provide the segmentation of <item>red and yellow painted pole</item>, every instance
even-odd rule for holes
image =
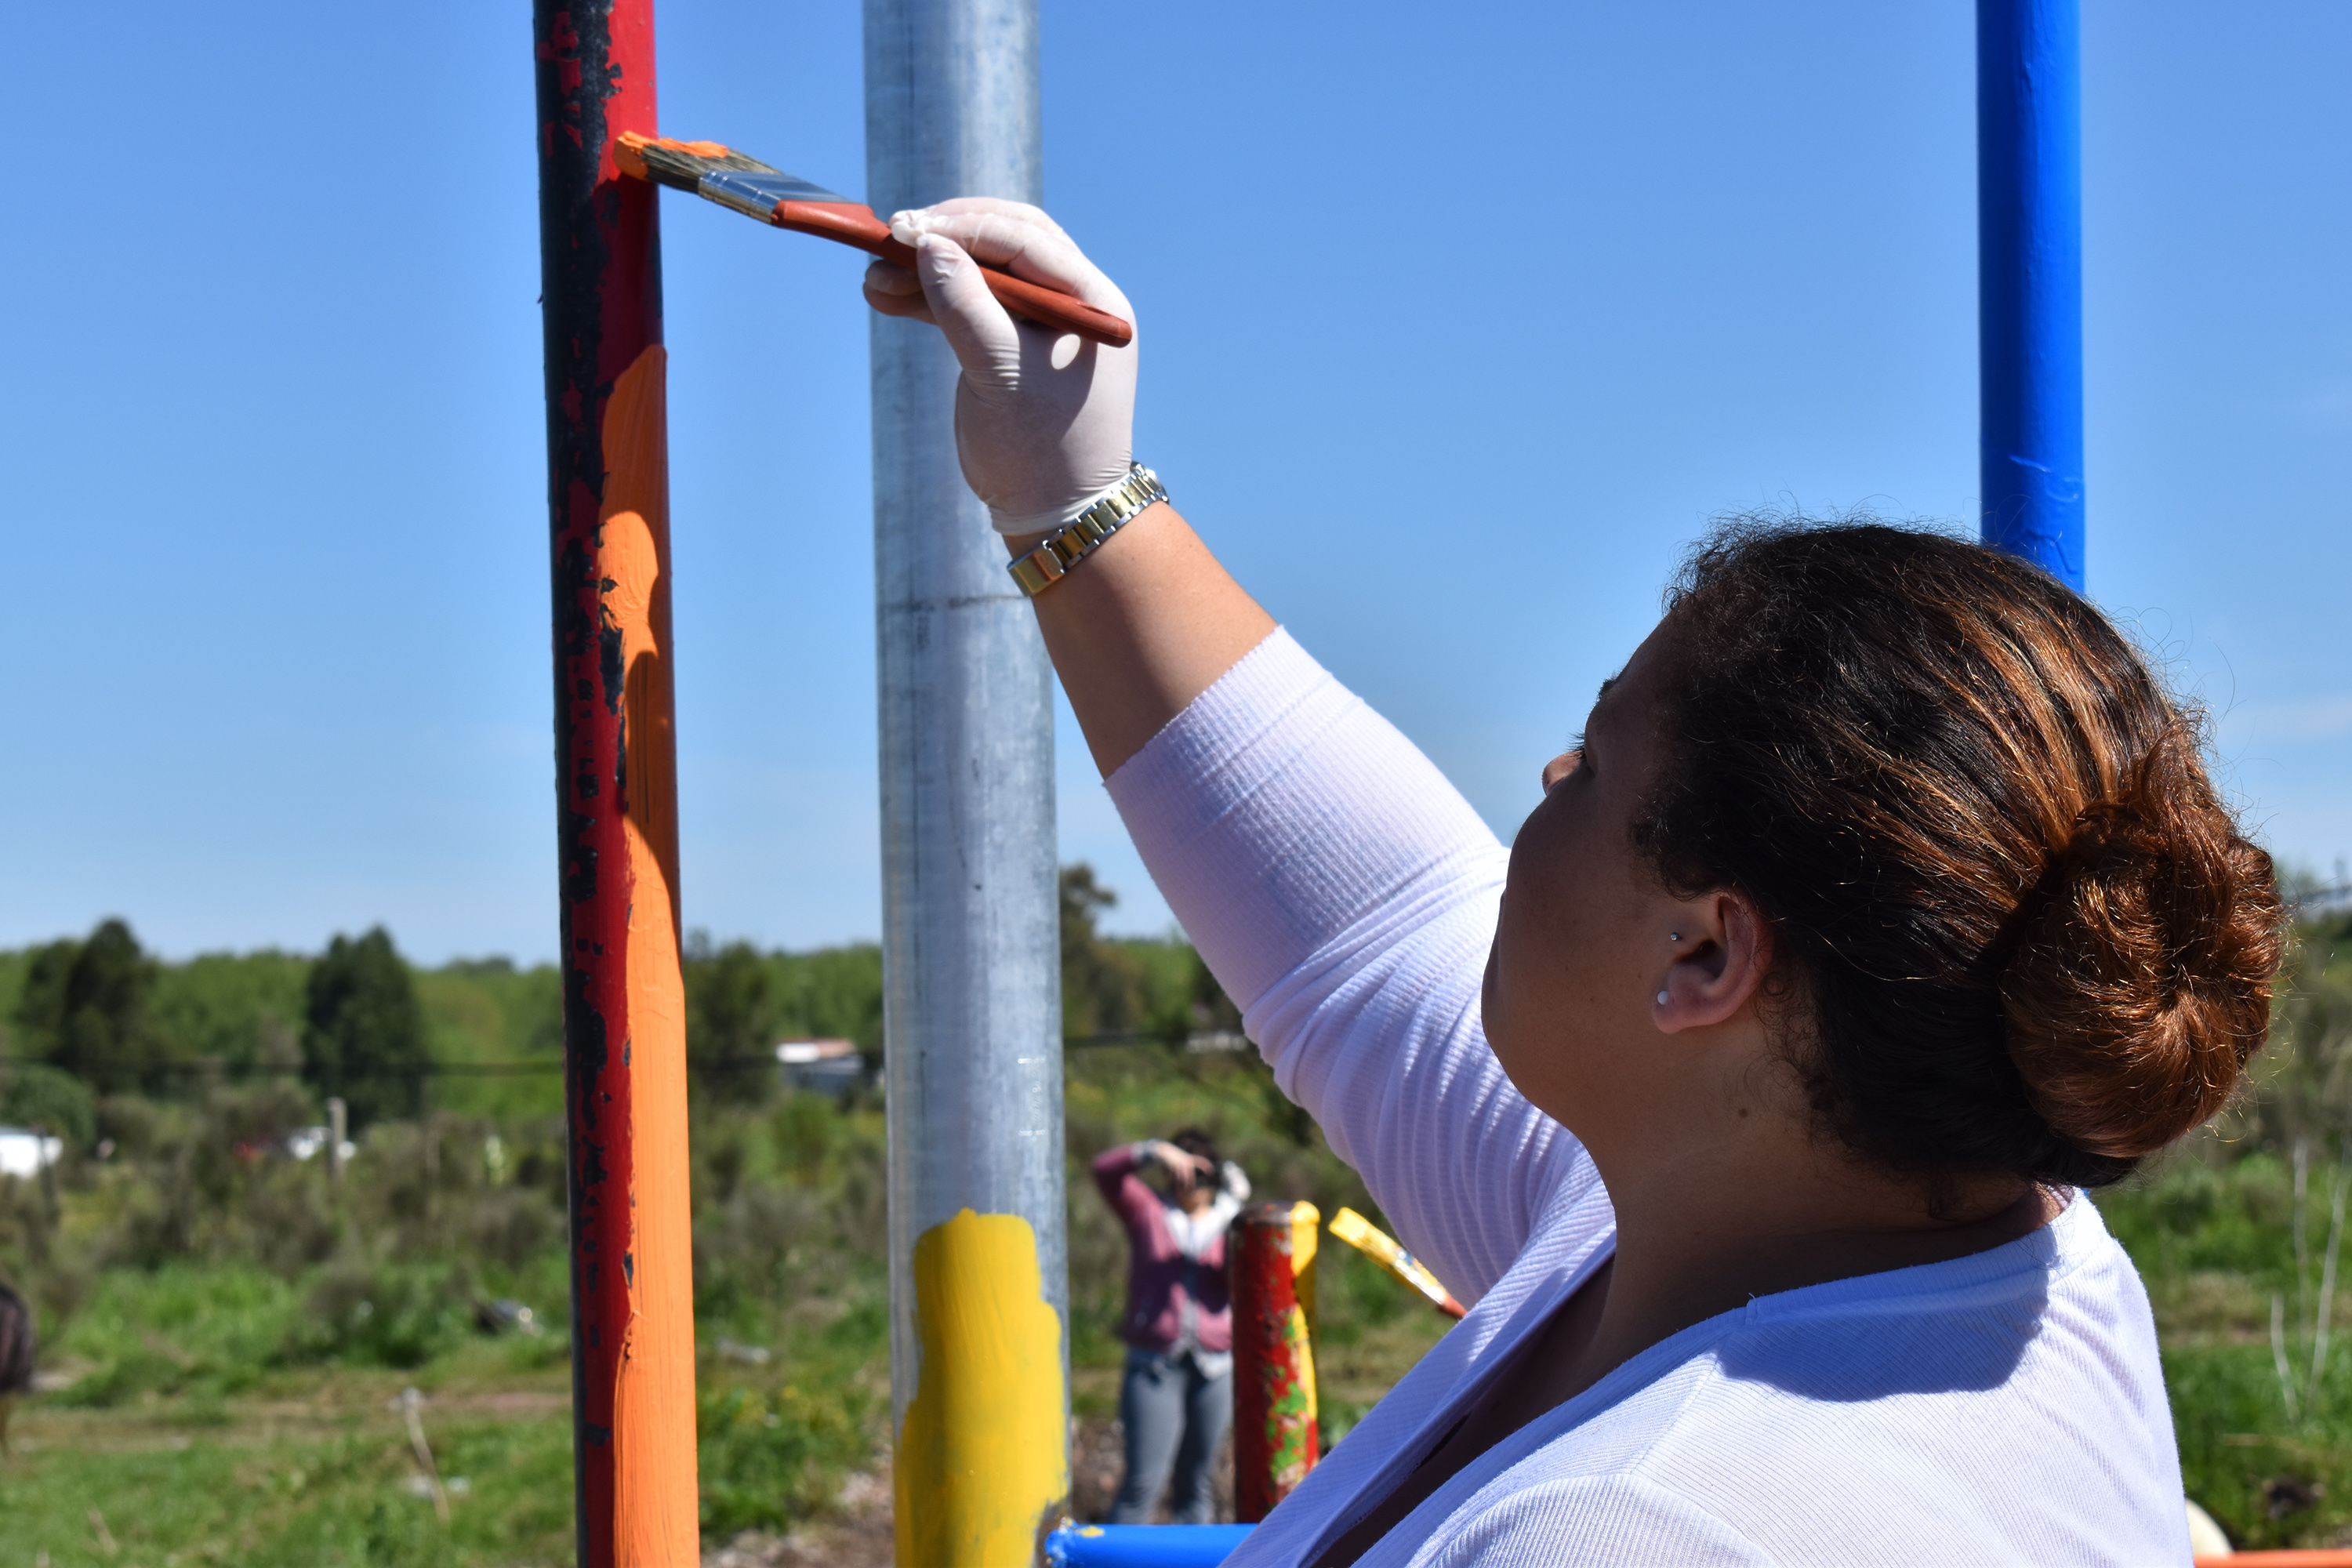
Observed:
[[[692,1568],[698,1561],[683,991],[680,965],[664,358],[655,185],[620,176],[612,150],[623,132],[656,132],[651,0],[534,0],[551,540],[559,844],[569,1151],[578,1568]]]
[[[1237,1519],[1244,1523],[1259,1521],[1306,1477],[1318,1458],[1318,1403],[1309,1330],[1318,1214],[1312,1205],[1271,1203],[1250,1205],[1234,1223],[1230,1241],[1234,1374],[1234,1449]]]

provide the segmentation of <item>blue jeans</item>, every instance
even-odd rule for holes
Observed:
[[[1233,1382],[1230,1372],[1214,1379],[1203,1378],[1192,1356],[1129,1349],[1119,1402],[1126,1443],[1126,1473],[1110,1517],[1115,1524],[1150,1523],[1153,1505],[1173,1469],[1172,1522],[1210,1523],[1213,1506],[1211,1468],[1233,1412]]]

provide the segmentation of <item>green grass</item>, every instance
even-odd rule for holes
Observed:
[[[429,1120],[369,1126],[345,1190],[275,1152],[287,1129],[320,1119],[311,1090],[288,1078],[239,1079],[237,1068],[291,1059],[310,960],[271,952],[213,955],[160,969],[147,1020],[174,1058],[217,1058],[226,1077],[175,1077],[163,1100],[121,1097],[85,1106],[112,1157],[68,1161],[56,1195],[0,1177],[0,1270],[39,1306],[46,1370],[73,1382],[19,1406],[16,1456],[0,1459],[0,1564],[164,1568],[173,1563],[554,1564],[572,1559],[561,1079],[553,1073],[436,1078]],[[2352,1542],[2352,1258],[2324,1373],[2309,1387],[2333,1179],[2352,1119],[2352,955],[2350,921],[2305,929],[2252,1093],[2179,1156],[2098,1203],[2142,1272],[2157,1317],[2187,1489],[2245,1546]],[[761,1102],[766,1073],[697,1072],[693,1137],[699,1471],[706,1532],[790,1529],[819,1518],[887,1444],[889,1405],[883,1130],[878,1105],[789,1095]],[[1142,1043],[1073,1050],[1066,1056],[1072,1408],[1087,1420],[1115,1414],[1127,1242],[1088,1180],[1087,1160],[1106,1145],[1202,1126],[1250,1172],[1259,1194],[1382,1215],[1255,1058]],[[694,940],[688,951],[689,1048],[699,1064],[793,1033],[879,1041],[879,954],[869,947],[785,955]],[[1234,1026],[1231,1010],[1181,942],[1107,941],[1092,931],[1103,892],[1076,868],[1064,880],[1066,1016],[1077,1036]],[[1328,1447],[1449,1327],[1358,1254],[1331,1242],[1321,1261],[1317,1352]],[[557,974],[487,959],[415,973],[430,1055],[450,1064],[559,1059]],[[416,1468],[392,1400],[413,1384],[443,1473],[467,1480],[446,1529],[410,1488]],[[533,1305],[546,1333],[485,1333],[478,1310],[507,1297]],[[35,951],[0,952],[0,1026],[12,1020]],[[2291,1410],[2271,1349],[2276,1301],[2297,1397]],[[2281,1150],[2314,1151],[2303,1202]],[[102,1552],[93,1510],[120,1551]]]
[[[73,1381],[19,1407],[17,1456],[0,1463],[0,1568],[46,1550],[54,1563],[549,1564],[570,1562],[572,1498],[564,1259],[545,1119],[443,1110],[430,1123],[372,1127],[340,1198],[315,1164],[214,1157],[274,1091],[229,1088],[199,1103],[108,1111],[137,1138],[112,1163],[69,1168],[54,1226],[29,1184],[0,1181],[0,1262],[47,1301],[44,1366]],[[706,1535],[793,1528],[824,1516],[848,1477],[874,1467],[888,1441],[889,1382],[882,1117],[877,1107],[789,1095],[761,1106],[699,1106],[694,1133],[699,1474]],[[1073,1404],[1079,1415],[1106,1419],[1116,1408],[1126,1241],[1087,1178],[1087,1159],[1108,1144],[1205,1125],[1252,1173],[1261,1194],[1379,1214],[1360,1184],[1289,1111],[1254,1058],[1139,1046],[1075,1052],[1069,1063]],[[1326,1442],[1336,1441],[1449,1325],[1359,1255],[1333,1243],[1321,1262],[1318,1341]],[[442,1051],[460,1027],[496,1035],[492,991],[529,976],[452,969],[426,977],[425,1004]],[[413,1384],[442,1474],[467,1479],[446,1530],[410,1487],[418,1471],[393,1402]],[[529,1302],[554,1332],[488,1334],[475,1305],[505,1296]],[[122,1554],[102,1555],[90,1510],[101,1516]]]
[[[58,1085],[13,1062],[49,1039],[18,1016],[28,976],[77,944],[0,952],[0,1102],[76,1130],[54,1191],[0,1177],[0,1273],[37,1304],[46,1373],[67,1383],[19,1405],[16,1456],[0,1458],[0,1568],[37,1561],[146,1568],[176,1563],[553,1564],[572,1558],[562,1077],[553,1071],[448,1072],[429,1079],[423,1119],[367,1123],[344,1184],[282,1153],[288,1131],[324,1119],[315,1087],[298,1077],[315,960],[275,951],[138,965],[143,988],[113,1021],[124,1038],[173,1065],[133,1094],[53,1100]],[[878,1052],[882,1001],[877,948],[769,953],[691,934],[687,946],[701,1520],[709,1537],[821,1521],[851,1476],[875,1467],[889,1437],[885,1134],[878,1102],[775,1094],[766,1046],[792,1035],[842,1037]],[[1068,1055],[1073,1408],[1096,1420],[1115,1411],[1127,1242],[1087,1179],[1087,1161],[1105,1145],[1203,1125],[1250,1171],[1261,1195],[1379,1212],[1252,1055],[1189,1055],[1177,1045],[1190,1031],[1237,1028],[1237,1016],[1181,940],[1108,940],[1093,924],[1111,897],[1079,867],[1064,877],[1065,1014],[1073,1035],[1150,1038]],[[492,958],[411,971],[425,1055],[448,1067],[554,1067],[561,1059],[559,973]],[[1318,1337],[1327,1443],[1337,1439],[1447,1326],[1359,1257],[1335,1247],[1323,1265]],[[467,1479],[446,1529],[409,1486],[418,1473],[394,1402],[411,1384],[427,1398],[423,1417],[444,1474]],[[486,1332],[483,1313],[502,1299],[530,1304],[544,1333]]]
[[[31,1563],[44,1552],[54,1564],[216,1563],[259,1568],[316,1568],[317,1564],[393,1565],[555,1563],[571,1560],[572,1522],[569,1424],[562,1420],[426,1420],[438,1467],[452,1487],[463,1482],[446,1529],[408,1483],[419,1472],[396,1416],[354,1412],[310,1425],[299,1436],[274,1436],[253,1416],[228,1423],[225,1429],[187,1431],[160,1414],[147,1422],[20,1422],[37,1447],[0,1465],[0,1519],[5,1520],[7,1562]],[[99,1521],[120,1552],[104,1552]]]
[[[216,1400],[248,1391],[286,1357],[301,1324],[300,1300],[290,1282],[247,1265],[179,1263],[150,1274],[126,1270],[102,1276],[91,1300],[48,1351],[50,1364],[88,1363],[88,1371],[54,1399],[66,1406],[109,1407],[151,1394]]]
[[[93,1508],[131,1560],[273,1563],[488,1564],[571,1561],[572,1475],[568,1352],[559,1335],[488,1337],[468,1324],[436,1338],[434,1352],[415,1363],[378,1340],[336,1341],[323,1333],[300,1286],[236,1264],[184,1263],[152,1271],[111,1271],[47,1359],[79,1379],[23,1406],[14,1426],[19,1452],[0,1464],[0,1563],[47,1550],[56,1564],[99,1561]],[[782,1313],[744,1307],[700,1325],[698,1416],[704,1529],[719,1539],[746,1528],[782,1529],[824,1513],[847,1475],[873,1465],[887,1426],[887,1271],[875,1260],[828,1270]],[[419,1473],[393,1402],[412,1383],[425,1394],[425,1422],[442,1474],[467,1482],[446,1531],[410,1485]],[[719,1342],[739,1337],[771,1352],[757,1366],[720,1356]]]
[[[147,1141],[110,1165],[68,1170],[53,1226],[32,1185],[0,1181],[0,1261],[47,1303],[45,1366],[74,1381],[19,1408],[20,1453],[0,1465],[0,1559],[152,1568],[168,1563],[550,1564],[570,1561],[571,1470],[564,1259],[544,1120],[456,1115],[373,1129],[340,1199],[314,1166],[204,1157],[262,1102],[229,1090],[215,1102],[110,1114]],[[887,1444],[889,1401],[882,1118],[877,1108],[791,1095],[762,1106],[700,1108],[694,1140],[699,1468],[706,1533],[790,1529],[824,1517],[847,1478],[874,1465]],[[2310,1172],[2303,1268],[2296,1268],[2293,1173],[2273,1155],[2206,1144],[2099,1204],[2144,1274],[2158,1315],[2187,1489],[2245,1545],[2316,1544],[2352,1534],[2352,1258],[2318,1394],[2288,1412],[2270,1349],[2270,1306],[2279,1300],[2298,1380],[2308,1375],[2334,1166]],[[1199,1124],[1250,1171],[1260,1194],[1380,1215],[1356,1177],[1289,1113],[1255,1058],[1133,1046],[1074,1052],[1068,1068],[1073,1409],[1090,1420],[1115,1414],[1126,1241],[1087,1178],[1087,1158],[1105,1146]],[[1450,1326],[1350,1248],[1328,1243],[1318,1268],[1318,1356],[1325,1444],[1333,1444]],[[416,1468],[392,1402],[410,1384],[426,1395],[425,1421],[444,1474],[467,1480],[446,1530],[410,1488]],[[475,1306],[505,1296],[530,1302],[553,1332],[488,1334]],[[92,1509],[122,1551],[102,1556]]]
[[[2314,1167],[2305,1213],[2305,1266],[2298,1271],[2294,1237],[2295,1206],[2292,1172],[2274,1157],[2260,1152],[2221,1165],[2200,1157],[2223,1152],[2210,1145],[2176,1159],[2156,1175],[2099,1200],[2108,1224],[2138,1264],[2156,1312],[2186,1490],[2244,1547],[2334,1544],[2352,1531],[2352,1289],[2340,1290],[2331,1316],[2331,1342],[2315,1397],[2310,1384],[2334,1166]],[[2273,1300],[2279,1304],[2295,1405],[2291,1415],[2270,1338]],[[2347,1258],[2340,1284],[2352,1288],[2352,1258]]]

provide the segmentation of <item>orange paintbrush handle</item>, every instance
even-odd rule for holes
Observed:
[[[1133,342],[1133,326],[1118,316],[1089,307],[1076,298],[983,265],[981,273],[992,293],[1013,312],[1050,329],[1073,332],[1118,348]],[[888,227],[868,206],[847,203],[824,203],[788,200],[778,203],[770,218],[776,226],[846,243],[913,271],[916,260],[913,249],[892,237]]]
[[[1133,342],[1133,326],[1118,316],[1089,307],[1075,297],[984,266],[981,275],[992,294],[1012,312],[1050,329],[1076,333],[1120,349]],[[912,262],[910,250],[901,266]]]

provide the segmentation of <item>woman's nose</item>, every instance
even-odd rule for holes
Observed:
[[[1573,773],[1580,760],[1580,751],[1570,751],[1556,757],[1545,765],[1541,776],[1542,788],[1547,794],[1559,782]]]

